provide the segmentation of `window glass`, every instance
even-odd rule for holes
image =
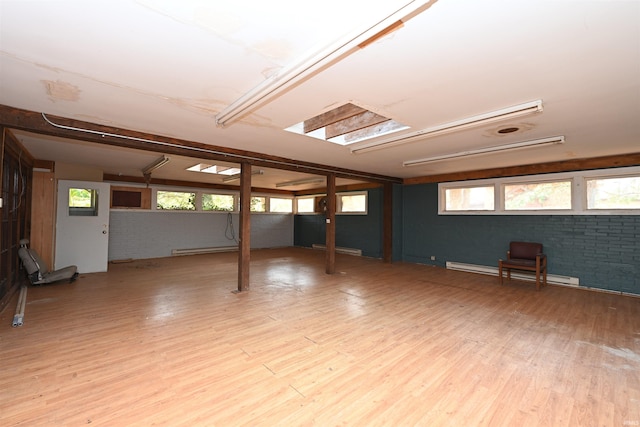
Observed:
[[[266,197],[251,197],[250,206],[250,211],[253,212],[266,212]]]
[[[571,210],[571,181],[560,181],[558,182],[520,183],[508,184],[504,185],[504,196],[505,210],[541,210],[562,209]]]
[[[624,177],[602,178],[591,179],[587,180],[587,209],[640,209],[640,176],[634,177]]]
[[[69,216],[98,216],[98,194],[95,189],[75,188],[69,188]]]
[[[269,201],[269,206],[270,212],[285,213],[291,213],[293,210],[293,200],[291,199],[275,198],[271,197]]]
[[[489,186],[458,188],[450,188],[445,190],[445,211],[489,211],[494,210],[495,197],[494,196],[494,185]]]
[[[349,194],[344,194],[339,195],[339,212],[344,213],[367,213],[367,200],[366,193],[358,193],[360,194],[347,195]]]
[[[297,213],[313,213],[315,210],[315,199],[313,198],[298,198],[297,200],[296,198],[297,210],[296,208]]]
[[[234,211],[235,205],[234,201],[235,199],[233,195],[227,194],[202,194],[202,209],[206,211],[222,211],[229,212]]]
[[[195,193],[191,192],[163,191],[157,191],[157,209],[162,210],[196,210],[195,201]]]

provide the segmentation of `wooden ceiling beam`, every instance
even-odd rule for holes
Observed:
[[[341,178],[358,179],[370,182],[385,182],[402,183],[402,178],[392,177],[291,159],[254,152],[212,145],[103,125],[51,115],[46,118],[56,126],[48,122],[41,113],[0,105],[0,126],[36,133],[77,140],[121,147],[209,160],[241,163],[248,162],[252,165],[327,176],[332,173]]]
[[[499,168],[441,174],[410,178],[403,179],[403,183],[407,185],[456,181],[519,176],[577,171],[635,166],[640,166],[640,152],[620,155],[615,155],[583,159],[576,159],[546,163]]]
[[[350,133],[376,125],[391,120],[385,117],[369,111],[366,111],[350,118],[325,126],[325,139],[327,140],[342,135]]]
[[[210,183],[202,182],[155,178],[151,178],[149,184],[180,187],[195,188],[202,188],[214,190],[223,190],[238,191],[240,186],[235,185]],[[143,177],[108,174],[103,174],[103,181],[133,183],[146,184],[146,179]],[[289,196],[294,196],[295,192],[288,190],[275,189],[259,187],[252,187],[252,192],[259,193],[265,193]]]
[[[368,110],[349,103],[304,121],[304,134],[308,133],[335,123],[363,113]]]

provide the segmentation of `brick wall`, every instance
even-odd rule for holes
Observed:
[[[453,261],[484,265],[496,266],[499,258],[504,257],[509,241],[518,240],[542,242],[548,257],[549,273],[554,274],[578,277],[582,286],[640,294],[640,215],[483,215],[438,215],[438,194],[437,183],[403,187],[403,237],[403,257],[405,261],[444,266],[447,261]],[[429,259],[435,255],[435,262]]]
[[[184,212],[112,210],[110,213],[109,260],[154,258],[171,256],[172,249],[185,249],[232,246],[238,245],[231,237],[238,238],[239,217],[237,213],[231,215],[232,227],[229,223],[229,217],[226,213],[203,212]],[[251,248],[285,247],[293,245],[293,216],[289,214],[252,214],[251,219]]]

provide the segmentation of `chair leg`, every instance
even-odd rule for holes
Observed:
[[[536,270],[536,291],[539,291],[540,289],[540,270]]]

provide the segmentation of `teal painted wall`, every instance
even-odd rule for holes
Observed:
[[[383,208],[383,189],[373,189],[368,191],[368,215],[336,215],[336,246],[350,248],[361,249],[364,256],[382,258]],[[326,231],[325,216],[316,214],[310,215],[295,215],[294,222],[294,244],[298,246],[309,247],[313,244],[324,244]],[[398,248],[398,257],[402,249]]]
[[[394,185],[393,210],[393,260],[443,266],[449,261],[491,266],[497,266],[497,260],[505,256],[509,241],[516,240],[542,242],[548,258],[549,273],[580,278],[580,286],[640,294],[640,216],[606,215],[438,215],[438,184],[423,184],[406,186]],[[364,256],[382,258],[382,189],[369,190],[368,216],[336,215],[336,246],[362,249]],[[325,243],[325,219],[323,215],[296,215],[294,221],[294,245],[310,247],[313,243]],[[435,255],[435,262],[429,259]]]
[[[402,224],[403,228],[403,261],[444,266],[447,261],[453,261],[483,265],[496,266],[499,258],[504,257],[509,242],[513,240],[534,241],[543,243],[545,252],[548,256],[548,273],[578,277],[582,286],[640,294],[640,216],[608,215],[513,215],[438,215],[438,184],[404,186],[403,191]],[[430,256],[435,256],[437,261],[431,261]]]

